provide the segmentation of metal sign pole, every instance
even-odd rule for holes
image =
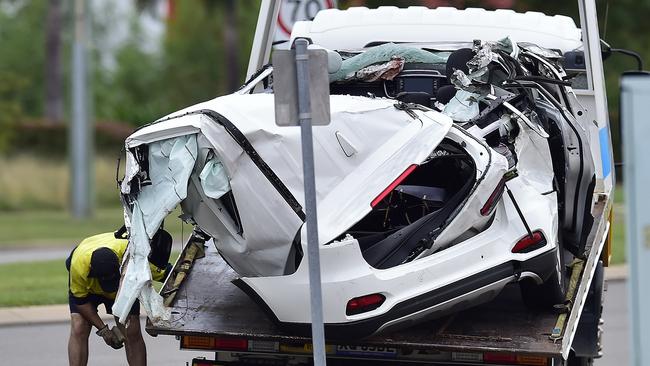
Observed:
[[[91,148],[88,106],[87,85],[86,45],[87,39],[87,5],[86,0],[75,0],[75,27],[73,47],[72,82],[72,123],[70,127],[70,132],[71,184],[70,189],[72,201],[72,213],[75,218],[86,218],[91,212],[90,172],[91,168],[90,155]]]
[[[295,43],[295,52],[297,79],[298,113],[301,128],[302,154],[304,178],[308,254],[312,331],[314,365],[319,366],[326,366],[322,300],[321,281],[317,219],[313,143],[310,86],[309,56],[307,48],[309,42],[305,39],[297,39]]]
[[[648,120],[650,93],[650,73],[628,73],[623,76],[621,83],[621,110],[623,133],[624,161],[624,179],[626,196],[627,244],[628,259],[630,268],[629,287],[631,350],[630,365],[639,366],[650,364],[650,314],[648,310],[650,306],[650,248],[650,215],[648,209],[650,195],[647,186],[650,181],[650,170],[646,159],[650,154],[650,145],[646,142],[650,133],[650,124]]]

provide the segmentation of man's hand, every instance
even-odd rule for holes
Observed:
[[[123,338],[118,337],[118,334],[121,335],[120,331],[115,332],[116,328],[114,326],[112,329],[107,325],[106,325],[95,333],[103,338],[106,344],[115,349],[119,349],[123,347]]]
[[[111,331],[114,335],[118,342],[123,344],[124,343],[126,339],[122,332],[118,326],[114,326],[116,327],[111,328]]]

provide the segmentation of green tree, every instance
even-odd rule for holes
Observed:
[[[62,122],[64,115],[63,103],[64,101],[63,73],[61,52],[62,48],[62,30],[63,26],[62,13],[62,0],[49,0],[47,10],[46,25],[45,29],[46,33],[45,40],[45,87],[45,114],[46,120],[52,123]]]
[[[44,76],[44,49],[45,39],[43,29],[43,23],[46,14],[47,2],[43,1],[27,1],[12,4],[16,13],[9,13],[0,8],[0,45],[3,49],[0,53],[0,74],[4,74],[3,80],[15,80],[11,84],[12,89],[8,92],[12,93],[12,98],[26,115],[33,117],[39,117],[43,116]]]
[[[16,91],[24,88],[28,80],[0,70],[0,152],[5,151],[14,133],[14,128],[23,115],[23,111],[21,105],[19,95]]]
[[[166,107],[162,67],[161,55],[144,51],[142,47],[141,31],[136,21],[132,21],[129,40],[114,54],[116,66],[115,70],[107,70],[100,66],[94,68],[93,82],[95,114],[99,120],[110,120],[126,122],[135,125],[141,125],[159,118],[164,114],[169,112]],[[93,64],[99,65],[99,61]]]
[[[240,65],[238,72],[240,84],[243,80],[249,52],[254,34],[259,2],[252,0],[241,0],[236,3],[236,8],[238,41],[235,49],[226,48],[224,41],[224,27],[230,14],[227,10],[226,1],[177,1],[175,16],[168,21],[164,46],[162,79],[164,79],[166,97],[170,111],[228,92],[228,80],[227,57],[229,53],[239,54],[238,61]]]
[[[206,6],[205,2],[193,1],[179,1],[176,6],[176,13],[168,22],[164,41],[163,70],[161,77],[165,85],[166,100],[170,111],[210,98],[225,89],[226,75],[222,55],[226,52],[222,41],[221,26],[224,22],[224,13],[217,11],[216,6]]]

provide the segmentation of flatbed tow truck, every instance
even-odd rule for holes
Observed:
[[[574,261],[566,302],[557,306],[557,311],[534,311],[525,307],[516,286],[510,285],[492,302],[433,321],[425,322],[397,332],[379,334],[353,342],[327,338],[326,355],[330,365],[398,365],[415,363],[437,365],[590,365],[602,354],[600,345],[602,302],[604,286],[603,267],[607,265],[610,253],[613,186],[613,178],[610,174],[609,179],[602,179],[596,190],[592,212],[594,219],[583,257]],[[193,359],[191,365],[313,365],[311,338],[286,332],[277,326],[249,296],[231,283],[237,276],[224,261],[211,243],[193,235],[186,244],[174,268],[175,275],[171,276],[160,291],[172,311],[172,322],[164,326],[147,323],[146,331],[153,336],[164,335],[176,336],[182,349],[215,352],[215,360]],[[598,30],[590,27],[595,21],[595,3],[591,0],[580,0],[584,47],[591,87],[578,93],[594,115],[594,120],[607,126],[602,79],[602,64],[599,55]],[[263,0],[248,74],[268,62],[273,32],[273,19],[277,19],[278,3],[271,0]]]
[[[594,207],[595,221],[588,240],[592,245],[585,260],[575,262],[566,307],[556,313],[531,311],[524,306],[516,286],[509,287],[493,302],[437,320],[421,324],[398,332],[378,335],[355,342],[328,339],[326,348],[328,360],[332,365],[397,364],[422,363],[438,365],[587,365],[600,355],[600,330],[603,284],[603,264],[600,258],[609,236],[610,225],[606,213],[610,212],[611,204],[607,197],[601,197]],[[172,335],[180,339],[180,349],[191,350],[215,351],[216,361],[194,359],[192,365],[289,365],[310,364],[311,344],[309,338],[288,333],[277,327],[251,298],[230,282],[237,277],[212,246],[196,243],[205,248],[204,257],[196,259],[174,299],[172,306],[172,323],[162,328],[148,323],[147,332],[152,335]],[[182,261],[191,245],[186,245],[176,266],[190,263]],[[172,285],[168,282],[161,291],[164,295]]]

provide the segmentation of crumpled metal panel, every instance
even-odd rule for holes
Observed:
[[[208,197],[200,181],[199,173],[203,168],[200,159],[190,179],[188,196],[182,203],[183,211],[191,216],[200,228],[215,239],[215,244],[229,264],[241,275],[258,276],[284,275],[293,241],[303,222],[264,175],[253,161],[231,137],[222,126],[216,124],[206,117],[202,116],[201,134],[198,139],[201,158],[208,151],[212,151],[220,160],[228,174],[233,198],[236,205],[241,226],[241,231],[235,224],[235,218],[231,216],[221,203]]]
[[[139,298],[146,312],[150,318],[162,321],[169,319],[170,313],[163,305],[162,298],[157,294],[152,285],[150,268],[148,262],[148,256],[150,252],[150,240],[159,228],[163,220],[187,195],[187,182],[193,169],[197,154],[196,135],[192,134],[159,141],[149,144],[149,167],[148,174],[152,184],[142,186],[133,201],[133,207],[130,218],[131,224],[128,251],[128,258],[120,289],[113,308],[113,313],[124,323],[134,302]],[[133,171],[134,167],[127,164],[127,171]],[[132,165],[135,159],[131,159]]]
[[[121,184],[121,192],[124,194],[131,194],[131,188],[130,183],[133,178],[137,175],[140,170],[140,167],[132,152],[127,149],[126,152],[126,160],[125,165],[126,167],[125,176]]]
[[[500,53],[505,53],[515,58],[519,55],[519,46],[507,37],[496,42],[477,42],[474,46],[475,55],[467,64],[470,73],[466,74],[462,70],[457,70],[451,75],[450,80],[457,88],[470,92],[480,94],[483,98],[492,92],[492,87],[490,83],[495,85],[499,80],[490,80],[490,76],[492,76],[494,67],[490,65],[499,65],[506,75],[509,71],[503,59],[503,57]]]
[[[137,131],[129,140],[140,144],[154,141],[167,131],[174,133],[183,129],[189,131],[198,130],[199,159],[190,180],[188,197],[182,202],[183,210],[195,220],[200,228],[215,238],[215,244],[231,266],[242,276],[276,276],[290,273],[292,243],[303,223],[300,219],[242,148],[224,128],[205,114],[188,112],[211,109],[229,120],[250,143],[258,155],[273,171],[302,206],[304,198],[299,127],[279,127],[268,117],[273,105],[273,96],[268,94],[224,96],[175,114],[178,118],[169,119]],[[410,164],[421,162],[420,155],[429,153],[436,145],[432,136],[441,139],[451,127],[451,119],[436,112],[417,112],[418,119],[394,107],[394,101],[386,99],[331,95],[332,124],[314,129],[314,140],[318,207],[320,215],[319,226],[321,244],[328,243],[371,210],[370,202]],[[199,176],[208,153],[210,149],[223,165],[229,178],[233,196],[241,222],[240,233],[215,200],[209,198],[202,189]],[[337,141],[337,132],[355,146],[356,154],[350,155]]]

